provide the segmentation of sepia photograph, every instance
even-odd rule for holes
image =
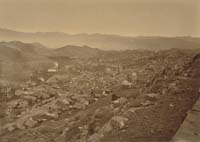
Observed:
[[[200,0],[0,0],[0,142],[200,142],[200,22]]]

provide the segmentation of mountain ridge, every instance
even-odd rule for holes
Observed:
[[[0,41],[11,41],[15,40],[25,42],[37,42],[41,43],[46,46],[52,48],[57,48],[62,47],[68,45],[72,45],[81,46],[86,45],[91,47],[100,49],[105,50],[118,50],[137,49],[162,50],[174,48],[181,48],[179,49],[186,48],[188,49],[193,48],[200,48],[200,38],[196,37],[185,36],[175,37],[150,36],[138,36],[134,37],[109,34],[99,34],[101,33],[91,34],[84,33],[78,34],[69,34],[61,32],[38,32],[34,33],[22,32],[6,29],[4,29],[0,28]]]

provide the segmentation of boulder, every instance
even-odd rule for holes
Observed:
[[[138,76],[136,72],[132,72],[131,75],[131,79],[132,81],[136,81],[138,78]]]
[[[115,116],[111,118],[113,119],[110,120],[110,122],[113,128],[120,129],[124,128],[125,125],[128,120],[129,119],[122,116]]]
[[[127,103],[128,102],[127,98],[123,97],[120,97],[120,98],[116,100],[113,102],[114,104],[123,105]]]
[[[30,118],[23,124],[29,128],[32,128],[34,127],[39,123],[31,118]]]
[[[107,91],[103,91],[102,94],[103,96],[107,96],[111,93]]]
[[[98,108],[94,113],[94,119],[101,119],[101,120],[105,119],[109,119],[113,114],[113,109],[112,108],[108,106],[103,106],[105,107]]]
[[[15,127],[14,126],[10,126],[9,128],[8,126],[8,131],[11,132],[15,130]]]
[[[103,96],[103,94],[97,93],[96,93],[93,95],[97,98],[102,98]]]
[[[25,92],[21,90],[16,90],[15,93],[16,96],[19,96],[23,94]]]
[[[133,84],[127,80],[123,80],[125,81],[122,81],[121,86],[122,84],[122,88],[127,89],[129,89],[133,87]]]
[[[112,131],[113,129],[112,125],[111,125],[110,121],[104,125],[100,131],[103,133],[107,133]]]
[[[36,97],[32,96],[23,96],[23,98],[31,101],[32,102],[34,102],[38,99]]]
[[[110,97],[112,97],[112,101],[114,101],[118,99],[119,97],[119,96],[115,94],[111,94],[113,95]]]
[[[152,101],[157,101],[159,97],[159,94],[153,93],[148,93],[150,94],[146,94],[145,97],[147,100]]]
[[[27,100],[22,100],[18,103],[17,107],[19,108],[23,108],[28,107],[29,103]]]
[[[128,108],[128,112],[134,113],[138,111],[139,110],[143,109],[143,107],[133,107],[129,109]]]
[[[19,99],[15,100],[14,100],[7,103],[8,108],[16,108],[19,103],[21,100]]]
[[[93,134],[93,135],[89,137],[87,141],[90,142],[99,142],[103,136],[104,135],[98,134],[100,133],[97,133]]]
[[[148,100],[144,101],[146,102],[141,102],[141,105],[144,106],[149,106],[153,104],[154,103]]]
[[[40,92],[39,94],[38,92],[38,97],[42,99],[46,99],[50,98],[50,95],[46,93]]]
[[[71,99],[66,99],[68,98],[62,100],[62,101],[65,105],[69,105],[72,101]]]
[[[79,98],[78,101],[83,104],[85,105],[89,105],[89,101],[87,101],[87,100],[83,98]]]
[[[24,130],[25,128],[24,124],[25,120],[21,119],[23,120],[18,120],[16,123],[16,127],[21,130]]]
[[[144,100],[139,98],[137,99],[130,99],[128,103],[128,106],[131,107],[138,107],[142,106],[141,102]]]
[[[58,118],[58,112],[51,113],[47,112],[46,114],[45,112],[45,115],[51,118],[55,118],[54,119]]]
[[[9,123],[11,124],[5,124],[7,125],[3,127],[2,130],[5,129],[6,129],[10,132],[14,131],[16,128],[14,125],[14,123]]]
[[[76,102],[73,107],[73,108],[80,109],[85,109],[86,105],[82,103]]]

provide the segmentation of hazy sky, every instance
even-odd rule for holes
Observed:
[[[38,31],[58,31],[70,33],[104,33],[128,35],[163,35],[168,36],[185,35],[200,36],[200,0],[0,0],[0,27],[23,31],[37,32]]]

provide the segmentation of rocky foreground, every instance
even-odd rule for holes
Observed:
[[[96,59],[84,61],[77,61],[77,63],[63,68],[56,72],[52,73],[45,78],[46,74],[36,74],[37,81],[31,80],[22,83],[12,91],[12,88],[5,87],[6,89],[2,91],[1,99],[0,130],[0,141],[3,142],[95,142],[163,142],[170,141],[177,131],[187,115],[187,113],[193,106],[199,96],[199,85],[200,75],[199,77],[200,61],[198,52],[193,50],[181,50],[171,49],[173,50],[154,52],[150,51],[130,53],[126,56],[122,53],[104,55]]]

